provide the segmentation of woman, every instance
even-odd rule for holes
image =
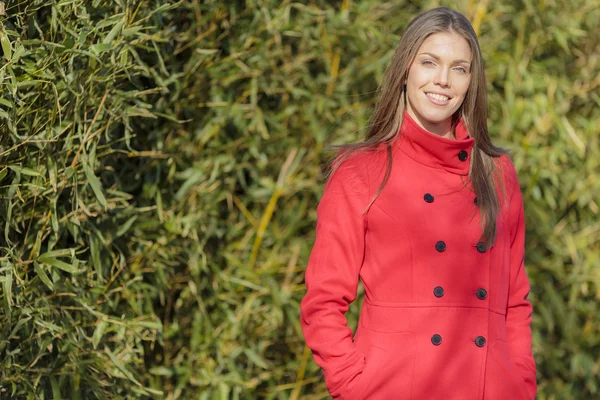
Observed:
[[[349,145],[338,155],[318,208],[316,239],[306,271],[307,292],[301,304],[301,322],[307,345],[311,348],[316,363],[323,368],[328,391],[336,399],[457,399],[516,400],[536,398],[535,364],[531,348],[531,304],[526,300],[530,285],[523,265],[525,233],[522,198],[515,170],[505,151],[493,145],[488,137],[486,87],[482,58],[475,32],[464,15],[442,7],[417,16],[407,27],[386,73],[366,138],[361,144]],[[344,314],[355,297],[359,277],[365,287],[365,299],[354,339]]]

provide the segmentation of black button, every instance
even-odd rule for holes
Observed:
[[[487,291],[485,289],[481,288],[477,290],[476,295],[480,300],[483,300],[487,298]]]
[[[468,158],[468,154],[467,151],[463,150],[462,150],[458,153],[458,157],[460,161],[464,161]]]
[[[473,202],[476,206],[478,203],[478,199],[476,196],[473,201]]]
[[[446,250],[446,246],[445,242],[441,241],[438,241],[435,246],[437,251],[440,252],[444,252]]]
[[[487,248],[487,247],[484,242],[478,242],[476,246],[478,251],[481,253],[482,253],[486,252]]]
[[[438,334],[434,334],[431,338],[432,345],[433,344],[437,346],[440,345],[442,341],[442,337]]]
[[[442,287],[438,286],[439,287],[435,287],[433,292],[435,296],[439,298],[443,297],[444,293],[444,289]]]
[[[424,196],[424,198],[425,202],[430,203],[432,203],[434,200],[434,196],[429,193],[426,193]]]
[[[485,346],[486,342],[486,339],[482,336],[478,336],[475,340],[475,344],[479,347],[481,347]]]

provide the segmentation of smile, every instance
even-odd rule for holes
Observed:
[[[442,95],[434,93],[426,93],[427,96],[436,100],[444,102],[449,100],[449,97]]]

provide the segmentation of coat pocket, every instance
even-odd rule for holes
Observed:
[[[495,371],[490,371],[495,375],[489,377],[488,382],[492,384],[495,389],[493,395],[495,400],[496,399],[530,400],[526,390],[526,386],[524,381],[510,360],[508,342],[499,339],[494,342],[492,348],[492,352],[496,366]]]
[[[360,400],[365,398],[364,394],[369,387],[369,383],[373,380],[372,371],[377,368],[378,363],[380,363],[381,358],[385,358],[385,350],[379,348],[375,346],[370,346],[365,356],[365,366],[363,370],[348,386],[342,396],[343,400]]]
[[[361,326],[360,331],[361,347],[368,343],[369,347],[365,355],[365,369],[348,387],[342,398],[349,400],[380,399],[411,399],[411,395],[415,358],[415,339],[413,334],[409,332],[391,333],[375,332]]]

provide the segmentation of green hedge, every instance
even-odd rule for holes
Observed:
[[[510,148],[521,180],[527,215],[527,265],[532,284],[534,350],[538,365],[539,399],[587,399],[600,397],[600,306],[599,137],[600,115],[600,4],[597,0],[416,2],[406,1],[248,0],[244,1],[6,0],[6,14],[0,17],[0,191],[0,398],[47,399],[142,398],[189,399],[270,398],[287,399],[327,397],[323,379],[303,341],[298,322],[304,270],[314,238],[316,206],[322,191],[322,164],[330,155],[327,144],[356,141],[362,137],[384,68],[406,24],[419,11],[440,5],[452,5],[469,17],[480,34],[489,85],[491,134],[498,144]],[[349,319],[355,325],[359,304],[354,304]]]

